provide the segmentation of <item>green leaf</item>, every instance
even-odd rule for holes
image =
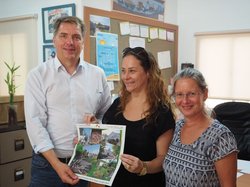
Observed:
[[[10,65],[4,61],[4,63],[8,69],[8,71],[6,75],[6,78],[4,79],[6,84],[7,84],[8,88],[8,92],[10,96],[10,104],[13,104],[14,100],[13,102],[13,99],[17,86],[15,84],[15,77],[18,75],[15,75],[15,72],[20,68],[20,64],[19,66],[15,66],[15,63],[14,63],[11,65]]]

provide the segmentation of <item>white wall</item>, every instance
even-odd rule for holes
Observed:
[[[178,11],[177,15],[178,15],[177,21],[179,26],[179,51],[178,64],[187,62],[191,63],[195,63],[195,41],[194,34],[198,32],[223,31],[237,30],[246,29],[250,29],[250,0],[186,0],[178,0]]]
[[[177,4],[178,0],[165,0],[165,7],[164,22],[173,24],[177,25]]]

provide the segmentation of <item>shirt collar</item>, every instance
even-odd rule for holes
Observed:
[[[57,57],[57,55],[54,59],[55,68],[56,68],[58,72],[60,68],[63,68],[64,69],[63,65],[61,63]],[[84,61],[80,58],[80,62],[77,68],[77,72],[79,69],[83,69],[86,68],[86,62]]]

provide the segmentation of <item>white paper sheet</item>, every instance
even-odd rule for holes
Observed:
[[[130,23],[130,35],[135,36],[140,36],[140,32],[139,25],[138,24],[134,24]]]
[[[121,35],[129,35],[130,33],[130,26],[129,22],[120,22],[120,31]]]
[[[167,38],[167,34],[165,33],[167,33],[166,29],[163,29],[159,28],[159,39],[166,40]]]
[[[140,25],[140,35],[141,37],[148,38],[149,36],[149,27],[144,25]]]
[[[153,27],[151,28],[150,29],[150,39],[158,39],[159,38],[158,35],[158,28]]]
[[[129,46],[132,48],[137,47],[141,47],[145,48],[145,38],[133,37],[129,37]]]
[[[159,52],[157,53],[158,57],[158,62],[160,69],[170,68],[171,66],[171,62],[170,51],[161,51],[163,52]]]

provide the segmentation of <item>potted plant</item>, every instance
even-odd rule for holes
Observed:
[[[11,125],[15,125],[17,124],[17,120],[16,107],[14,104],[14,97],[16,90],[17,87],[15,83],[16,72],[20,67],[20,65],[18,66],[15,65],[15,63],[12,65],[7,64],[9,63],[4,62],[6,66],[8,69],[8,71],[6,75],[5,82],[6,83],[8,87],[9,99],[8,117],[8,124]]]

